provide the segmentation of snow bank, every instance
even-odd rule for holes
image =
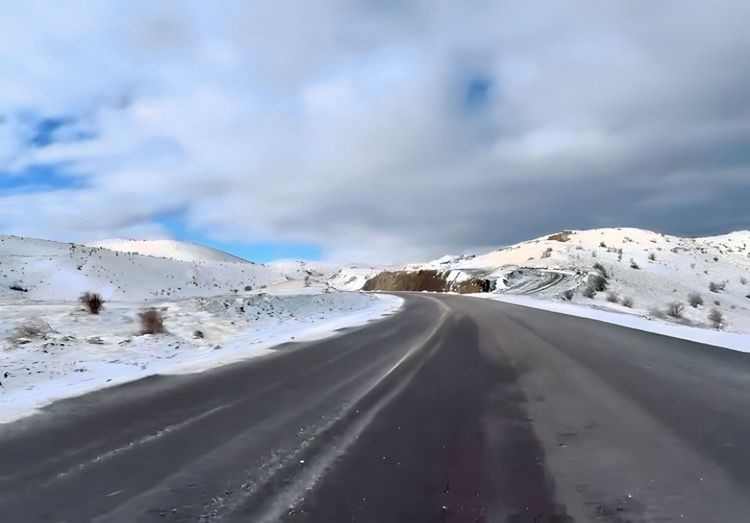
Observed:
[[[149,303],[163,312],[167,334],[140,336],[137,315],[143,306],[126,302],[107,302],[100,315],[87,314],[79,305],[69,302],[0,303],[0,423],[11,421],[30,414],[53,401],[151,375],[195,372],[232,362],[271,353],[273,346],[290,341],[306,341],[332,335],[339,329],[356,326],[393,313],[401,307],[402,299],[393,296],[337,292],[313,293],[308,294],[231,296],[186,299]]]
[[[625,313],[619,313],[592,307],[536,298],[528,295],[494,294],[479,295],[475,294],[476,297],[482,297],[519,305],[600,321],[638,330],[739,351],[750,353],[750,336],[741,334],[667,323],[657,318],[651,318]]]

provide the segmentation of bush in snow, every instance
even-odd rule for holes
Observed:
[[[621,302],[623,306],[628,308],[632,308],[634,303],[632,298],[628,297],[624,297]]]
[[[90,313],[95,315],[99,313],[102,307],[103,303],[101,296],[97,293],[86,292],[79,297],[79,301],[85,306]]]
[[[695,308],[699,306],[704,304],[704,301],[702,297],[699,293],[689,293],[687,298],[688,300],[689,305]]]
[[[593,268],[599,272],[604,278],[608,278],[609,276],[605,268],[601,263],[598,262],[593,265]]]
[[[571,301],[574,295],[574,294],[573,290],[569,289],[561,293],[560,298],[566,301]]]
[[[709,312],[708,319],[717,330],[723,328],[724,324],[724,316],[719,310],[714,308]]]
[[[666,312],[668,316],[675,318],[682,318],[682,313],[684,309],[684,303],[676,301],[669,304]]]
[[[727,283],[723,282],[719,283],[711,281],[709,285],[709,290],[712,292],[717,293],[724,290]]]
[[[742,285],[746,285],[748,282],[747,278],[743,277],[740,278],[740,282]]]
[[[42,320],[37,318],[29,321],[20,325],[13,330],[8,337],[9,340],[16,343],[25,343],[33,339],[46,339],[48,335],[55,332],[47,323]]]
[[[151,308],[139,313],[139,317],[141,322],[141,334],[156,334],[164,332],[163,319],[163,315],[158,310]]]
[[[613,292],[609,292],[606,297],[608,302],[614,303],[618,303],[619,299],[618,295],[617,294]]]
[[[630,267],[634,269],[640,269],[639,265],[631,258],[630,261]]]
[[[541,257],[542,259],[551,257],[552,252],[552,248],[547,248],[546,250],[542,252]]]
[[[593,288],[594,292],[600,292],[606,290],[607,286],[607,278],[599,272],[589,273],[588,280],[588,286]]]
[[[655,261],[656,259],[656,254],[652,252],[650,254],[649,252],[648,259],[651,261]]]
[[[596,293],[596,290],[590,284],[585,286],[582,292],[582,295],[587,298],[593,299]]]

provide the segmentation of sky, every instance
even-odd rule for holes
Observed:
[[[250,259],[297,258],[380,263],[425,260],[445,254],[487,250],[568,228],[634,226],[680,235],[709,235],[750,228],[750,2],[739,0],[705,2],[625,0],[600,1],[364,0],[241,2],[74,1],[2,2],[0,17],[0,232],[67,241],[86,241],[115,237],[184,239],[218,247]]]

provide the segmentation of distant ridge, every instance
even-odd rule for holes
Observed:
[[[89,247],[99,247],[120,252],[129,252],[149,256],[173,259],[179,261],[195,262],[202,261],[236,263],[250,263],[249,261],[219,250],[191,243],[174,240],[143,240],[121,239],[108,239],[100,241],[88,243]]]

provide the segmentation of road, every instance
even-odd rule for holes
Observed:
[[[9,522],[62,521],[249,521],[382,522],[497,521],[501,522],[646,521],[743,522],[750,519],[750,355],[519,306],[459,296],[407,294],[402,313],[315,343],[282,345],[273,355],[188,376],[155,377],[56,403],[41,414],[0,428],[0,520]]]

